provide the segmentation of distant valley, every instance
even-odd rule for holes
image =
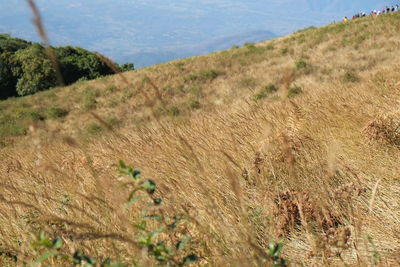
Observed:
[[[344,15],[351,16],[354,12],[368,11],[390,5],[395,1],[354,1],[350,2],[342,0],[328,1],[305,0],[261,1],[217,0],[213,1],[203,0],[196,1],[184,0],[179,1],[145,0],[132,1],[124,0],[109,1],[105,0],[36,0],[41,12],[52,44],[61,46],[68,45],[77,46],[104,54],[120,64],[132,60],[137,68],[188,56],[199,55],[223,49],[246,42],[255,42],[285,35],[297,30],[311,26],[318,26],[340,20]],[[32,41],[40,41],[31,22],[31,13],[24,0],[1,0],[0,17],[0,32]]]
[[[116,61],[122,61],[126,60],[130,62],[134,62],[137,67],[145,66],[170,61],[176,59],[188,57],[196,55],[201,55],[230,48],[231,47],[236,45],[240,46],[249,42],[258,42],[271,39],[278,37],[277,35],[269,31],[262,31],[260,30],[231,36],[216,38],[209,41],[197,44],[178,47],[173,47],[165,49],[156,49],[138,52],[131,55],[128,54],[124,55],[116,56]]]

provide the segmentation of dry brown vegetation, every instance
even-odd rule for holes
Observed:
[[[396,13],[301,31],[283,38],[203,56],[176,61],[90,82],[84,82],[27,97],[0,102],[0,109],[3,114],[14,114],[16,109],[39,110],[51,105],[68,110],[68,115],[59,119],[40,121],[24,120],[22,127],[29,129],[27,135],[18,137],[3,134],[0,156],[0,260],[6,266],[13,266],[13,254],[20,262],[33,260],[39,255],[29,246],[39,230],[44,229],[52,236],[58,235],[64,239],[66,252],[81,248],[88,254],[101,258],[107,256],[130,263],[153,264],[133,241],[135,230],[132,226],[139,213],[139,209],[126,210],[127,191],[118,185],[122,183],[115,165],[120,158],[132,164],[157,182],[160,188],[158,194],[165,199],[161,209],[167,214],[185,213],[191,218],[183,231],[193,236],[193,248],[200,257],[199,265],[222,266],[251,266],[268,264],[259,260],[270,241],[283,242],[283,255],[292,266],[400,266],[400,158],[399,139],[400,69],[400,13]],[[268,84],[274,84],[278,90],[266,90]]]

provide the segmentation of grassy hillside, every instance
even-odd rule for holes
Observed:
[[[158,187],[153,199],[163,198],[162,204],[149,210],[166,218],[183,213],[188,219],[172,231],[167,230],[153,239],[173,247],[189,235],[193,239],[181,255],[193,253],[200,257],[196,264],[211,266],[268,266],[275,261],[268,246],[272,242],[284,244],[281,256],[292,266],[398,266],[400,262],[400,109],[400,52],[400,12],[318,28],[306,29],[282,38],[258,44],[250,44],[210,55],[182,60],[53,90],[26,97],[0,102],[0,134],[1,138],[0,191],[0,261],[9,266],[34,260],[44,253],[43,249],[30,245],[41,228],[51,237],[59,237],[64,241],[61,253],[70,253],[79,249],[101,261],[107,257],[130,264],[155,265],[152,247],[147,245],[147,253],[135,238],[143,229],[133,226],[144,222],[143,211],[150,212],[143,199],[126,208],[130,190],[121,186],[126,176],[119,173],[117,164],[120,159],[141,170],[144,178],[150,177]],[[44,266],[66,264],[65,260],[52,258]],[[152,221],[147,227],[154,230],[157,223]],[[174,264],[184,257],[176,254]]]

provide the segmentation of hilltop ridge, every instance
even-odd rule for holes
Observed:
[[[198,265],[262,266],[276,264],[284,258],[289,265],[364,266],[398,266],[400,262],[400,207],[400,132],[400,78],[398,74],[400,70],[400,12],[314,28],[305,29],[284,37],[255,44],[250,43],[212,54],[180,60],[51,90],[34,95],[0,102],[0,158],[0,193],[2,200],[0,207],[6,216],[1,216],[0,260],[12,264],[15,259],[36,259],[41,255],[29,246],[39,229],[45,229],[50,236],[59,236],[65,243],[62,249],[65,253],[78,248],[102,261],[107,257],[129,264],[155,265],[157,260],[135,243],[142,211],[147,206],[138,200],[133,209],[125,209],[129,192],[119,185],[125,181],[116,168],[118,160],[129,162],[158,186],[154,201],[159,197],[164,201],[159,209],[163,215],[185,214],[188,219],[175,236],[163,232],[158,238],[173,247],[179,247],[178,239],[191,236],[189,252],[199,256]],[[275,258],[270,255],[272,241],[283,246]],[[54,258],[47,262],[56,266],[58,261]]]

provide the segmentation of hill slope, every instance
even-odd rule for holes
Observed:
[[[3,261],[12,263],[15,258],[30,260],[42,254],[29,246],[39,229],[44,229],[52,236],[60,236],[65,242],[64,252],[79,249],[102,260],[104,256],[130,263],[152,264],[132,239],[139,231],[131,225],[137,224],[143,208],[141,201],[132,209],[124,209],[129,192],[119,186],[123,182],[115,165],[119,159],[131,163],[159,186],[156,196],[164,199],[162,206],[154,211],[169,216],[183,213],[190,218],[175,235],[164,234],[158,237],[173,247],[178,237],[192,236],[191,251],[200,256],[200,264],[216,266],[264,265],[273,261],[266,253],[270,241],[282,242],[284,258],[291,264],[339,266],[365,266],[369,265],[396,266],[400,265],[400,180],[400,132],[400,80],[399,74],[400,13],[396,13],[301,31],[282,38],[199,57],[175,61],[118,76],[112,76],[49,91],[32,96],[0,102],[3,135],[0,166],[1,222],[0,256]],[[43,112],[50,107],[66,109],[69,115],[39,120],[29,117],[32,112]],[[27,136],[11,136],[26,132]]]

